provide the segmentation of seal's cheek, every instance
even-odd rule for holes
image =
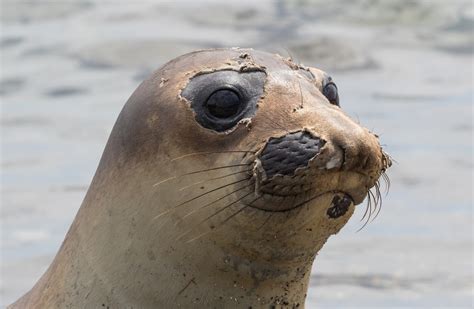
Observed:
[[[307,259],[312,261],[316,253],[330,236],[339,232],[345,225],[353,214],[355,207],[351,199],[345,194],[341,192],[337,193],[328,192],[312,200],[304,207],[283,212],[256,212],[249,207],[222,227],[230,231],[238,229],[240,233],[232,233],[220,234],[215,237],[223,237],[217,241],[221,244],[227,244],[229,237],[233,237],[232,243],[246,243],[245,249],[241,246],[228,248],[229,252],[237,249],[240,255],[254,261],[263,260],[271,260],[277,263],[293,260]]]

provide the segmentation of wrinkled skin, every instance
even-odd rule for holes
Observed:
[[[92,183],[80,209],[53,263],[32,290],[17,301],[11,308],[168,308],[180,306],[184,308],[238,308],[303,307],[313,260],[330,235],[337,233],[352,215],[355,205],[361,202],[391,162],[380,147],[376,136],[352,120],[337,106],[330,103],[321,91],[327,75],[318,69],[301,67],[279,56],[251,50],[229,49],[199,51],[176,58],[165,65],[140,85],[125,105],[114,127]],[[217,132],[198,123],[192,103],[182,94],[194,76],[224,70],[265,73],[263,93],[258,99],[255,113],[228,130]],[[262,153],[268,140],[286,136],[292,132],[304,132],[310,137],[324,141],[324,146],[305,164],[289,175],[268,175],[262,165]],[[334,203],[342,201],[346,204],[335,212]]]

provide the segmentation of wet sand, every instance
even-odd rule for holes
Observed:
[[[340,88],[341,105],[349,114],[380,135],[384,145],[397,162],[389,172],[392,186],[379,217],[357,234],[364,208],[362,204],[343,231],[330,239],[316,260],[307,302],[307,308],[320,307],[471,307],[473,302],[472,163],[473,43],[474,12],[470,1],[270,1],[241,1],[229,3],[208,0],[133,4],[127,2],[73,1],[67,3],[2,1],[0,41],[1,61],[0,87],[1,109],[1,306],[8,304],[30,289],[52,260],[86,192],[113,124],[122,106],[141,80],[165,62],[182,53],[201,48],[241,46],[277,52],[331,73]]]

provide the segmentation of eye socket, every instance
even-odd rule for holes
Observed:
[[[240,120],[253,117],[256,113],[257,107],[257,101],[261,98],[266,78],[266,73],[262,71],[241,72],[230,70],[223,70],[209,73],[199,74],[191,78],[187,86],[181,91],[181,96],[189,102],[191,107],[194,112],[195,120],[203,127],[218,132],[224,132],[237,126]]]
[[[241,105],[241,101],[240,97],[236,91],[229,89],[221,89],[212,93],[208,98],[205,104],[208,113],[214,117],[222,119],[229,118],[237,114],[240,110]]]
[[[337,87],[333,82],[330,82],[324,86],[323,90],[323,94],[328,100],[331,104],[339,106],[339,99]]]

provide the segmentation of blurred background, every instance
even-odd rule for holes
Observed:
[[[297,62],[323,69],[333,76],[339,88],[342,106],[347,113],[377,134],[397,163],[387,172],[393,184],[378,218],[357,234],[365,207],[361,205],[347,226],[337,235],[332,237],[316,259],[306,307],[471,307],[473,303],[473,210],[472,206],[473,156],[473,68],[474,14],[472,1],[370,0],[206,1],[44,1],[2,0],[0,38],[1,67],[0,80],[1,117],[1,306],[8,304],[30,289],[52,260],[85,195],[114,122],[127,98],[144,78],[167,61],[183,53],[197,49],[220,47],[251,47],[293,57]]]

